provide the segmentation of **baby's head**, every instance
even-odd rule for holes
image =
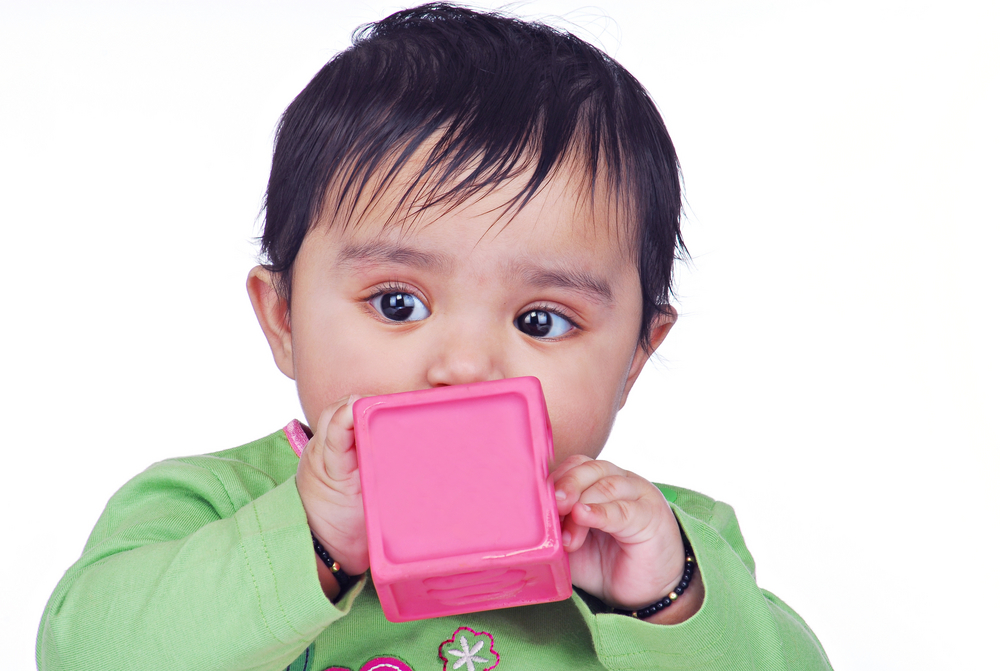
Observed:
[[[557,462],[574,453],[596,456],[645,361],[669,330],[675,315],[668,303],[673,260],[679,249],[680,188],[676,155],[660,116],[640,84],[612,59],[579,39],[546,27],[445,5],[431,5],[398,13],[359,31],[352,47],[329,62],[286,110],[277,133],[261,248],[267,263],[252,270],[247,287],[279,368],[296,382],[307,421],[313,426],[323,409],[349,394],[370,395],[528,375],[540,379],[552,422]]]

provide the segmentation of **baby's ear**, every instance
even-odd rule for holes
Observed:
[[[658,316],[651,326],[649,348],[645,348],[642,343],[637,344],[621,399],[619,409],[623,407],[630,391],[635,381],[646,363],[665,338],[676,321],[677,313],[673,306],[667,305],[664,309],[664,313]]]
[[[277,278],[273,273],[258,265],[251,270],[247,279],[247,290],[259,323],[270,346],[276,365],[287,377],[294,379],[294,366],[292,352],[292,343],[288,303],[277,291]]]

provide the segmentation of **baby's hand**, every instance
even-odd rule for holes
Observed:
[[[685,553],[677,521],[662,494],[652,483],[607,461],[598,461],[582,455],[575,455],[566,459],[553,473],[558,512],[563,518],[563,542],[568,554],[574,584],[612,606],[627,609],[639,609],[655,603],[670,593],[681,581],[685,565]],[[698,574],[675,605],[658,613],[652,620],[665,623],[681,621],[695,612],[700,605],[702,590]]]
[[[348,575],[359,575],[369,569],[369,560],[357,456],[354,440],[353,403],[356,398],[352,396],[337,402],[322,412],[312,437],[302,453],[296,475],[296,483],[306,514],[309,526],[333,559],[339,562]]]

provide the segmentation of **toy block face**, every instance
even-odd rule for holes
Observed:
[[[548,462],[552,456],[551,431],[540,386],[536,378],[510,379],[359,399],[354,405],[355,429],[373,579],[388,620],[403,621],[569,598],[571,586],[552,486],[547,482]]]

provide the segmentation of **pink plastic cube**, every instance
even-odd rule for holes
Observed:
[[[553,488],[547,480],[549,461],[552,457],[551,429],[540,385],[535,377],[516,378],[364,398],[354,404],[355,434],[367,528],[372,575],[386,618],[396,622],[568,599],[572,590],[567,556],[563,548]]]

